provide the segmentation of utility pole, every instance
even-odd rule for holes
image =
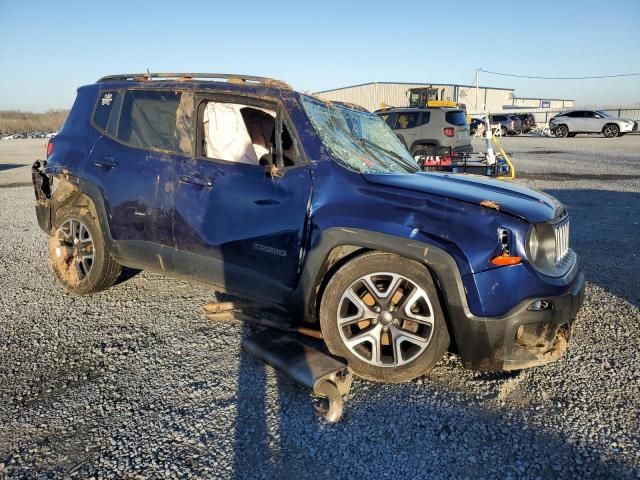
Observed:
[[[475,99],[475,111],[478,112],[478,106],[479,86],[479,68],[476,68],[475,83],[475,94],[476,92]]]

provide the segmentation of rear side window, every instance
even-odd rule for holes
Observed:
[[[492,117],[492,121],[499,121],[497,122],[503,121],[507,121],[506,116],[500,115],[496,115]]]
[[[417,124],[418,116],[418,112],[411,112],[407,113],[399,113],[397,118],[396,125],[396,129],[405,129],[414,128]]]
[[[121,93],[117,91],[103,91],[100,95],[94,113],[93,121],[96,126],[103,130],[107,130],[108,128],[109,122],[112,116],[112,112],[117,112],[118,110],[117,106],[121,100]],[[113,120],[115,120],[116,113],[113,116]]]
[[[429,123],[430,119],[430,113],[432,112],[421,112],[420,125],[423,125]]]
[[[463,111],[448,111],[445,115],[445,121],[450,124],[458,126],[463,126],[467,124],[466,117]]]
[[[188,137],[193,105],[193,95],[186,95],[182,103],[182,92],[170,91],[158,91],[130,90],[125,93],[117,133],[117,139],[133,147],[145,149],[154,149],[187,153],[191,153],[190,136],[185,142],[184,133],[186,127]]]

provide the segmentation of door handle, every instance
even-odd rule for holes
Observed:
[[[185,175],[181,175],[179,178],[179,182],[182,183],[189,184],[203,188],[203,187],[210,188],[213,186],[213,182],[209,179],[192,176]]]
[[[116,167],[118,165],[117,161],[115,161],[113,157],[109,156],[107,156],[100,160],[93,161],[94,165],[104,169],[109,170]]]

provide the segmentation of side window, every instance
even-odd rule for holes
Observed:
[[[275,109],[243,104],[206,101],[200,106],[199,137],[202,141],[200,148],[200,154],[208,158],[252,165],[267,165],[276,163],[276,113]],[[281,138],[284,166],[291,166],[298,162],[299,153],[296,144],[284,123]]]
[[[193,107],[193,95],[175,91],[160,91],[130,90],[125,93],[116,136],[119,140],[133,147],[145,149],[155,149],[191,154],[190,118]]]
[[[391,129],[395,128],[396,119],[397,117],[397,113],[388,113],[386,114],[381,114],[380,116],[383,120]]]
[[[587,118],[601,118],[599,115],[592,111],[585,111],[584,113],[584,117]]]
[[[419,113],[417,112],[409,112],[407,113],[399,113],[397,118],[396,125],[396,129],[406,129],[413,128],[417,125],[417,121]]]
[[[584,116],[584,112],[580,111],[573,111],[575,112],[571,112],[566,116],[573,118],[583,118]]]
[[[419,125],[423,125],[429,123],[430,119],[430,113],[432,112],[421,112],[421,115]]]
[[[494,115],[492,121],[498,122],[507,121],[506,116],[500,115]]]
[[[116,123],[116,114],[114,114],[112,120],[112,112],[117,112],[119,109],[119,105],[121,102],[121,93],[117,91],[102,91],[98,99],[94,112],[93,120],[94,124],[102,130],[107,130],[111,119],[111,124]]]

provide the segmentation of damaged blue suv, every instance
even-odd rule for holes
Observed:
[[[554,361],[564,352],[585,290],[581,264],[569,245],[569,218],[563,205],[546,194],[501,181],[469,175],[420,172],[409,152],[379,117],[357,106],[328,102],[296,92],[278,80],[225,74],[137,74],[108,76],[81,88],[62,130],[49,144],[47,161],[35,163],[33,173],[38,224],[49,236],[50,265],[62,285],[73,294],[90,294],[114,286],[124,266],[192,280],[263,303],[285,308],[300,326],[318,330],[331,353],[344,358],[356,374],[375,381],[402,382],[427,373],[449,349],[458,353],[466,367],[483,370],[521,369]]]

